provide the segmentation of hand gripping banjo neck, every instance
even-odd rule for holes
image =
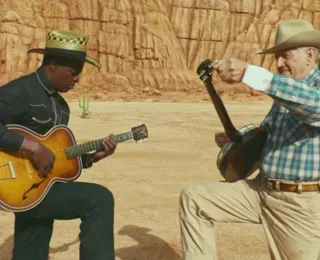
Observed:
[[[260,159],[267,136],[267,131],[262,127],[251,124],[245,126],[238,130],[233,125],[220,96],[217,93],[212,83],[212,76],[213,70],[217,68],[219,61],[214,59],[214,61],[207,59],[202,62],[197,69],[197,73],[199,77],[204,83],[227,135],[231,140],[231,142],[227,142],[221,149],[218,155],[217,162],[217,166],[221,174],[227,182],[232,182],[247,178],[258,169]]]
[[[214,106],[216,110],[222,124],[227,135],[232,141],[237,142],[241,141],[242,140],[242,136],[239,132],[234,126],[219,95],[217,93],[212,83],[212,75],[213,71],[216,67],[219,61],[217,60],[212,61],[212,60],[207,59],[200,64],[197,70],[199,77],[205,84],[207,90]]]

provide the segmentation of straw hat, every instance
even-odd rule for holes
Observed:
[[[315,29],[312,24],[304,20],[294,19],[296,20],[287,20],[279,23],[276,34],[274,46],[268,49],[263,49],[256,52],[256,53],[261,54],[273,54],[278,51],[287,49],[291,48],[306,47],[315,47],[320,49],[320,31]]]
[[[63,30],[54,30],[47,33],[45,48],[35,48],[28,51],[28,53],[49,54],[53,54],[61,56],[65,56],[71,58],[84,62],[87,62],[99,68],[101,67],[101,64],[95,59],[87,55],[87,45],[88,39],[86,36],[71,31]]]

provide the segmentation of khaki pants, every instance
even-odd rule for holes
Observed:
[[[265,183],[260,173],[255,179],[249,180],[244,180],[233,183],[219,182],[210,182],[191,185],[183,189],[180,196],[180,215],[181,237],[183,256],[183,260],[213,260],[217,259],[217,252],[215,243],[214,226],[214,222],[245,223],[260,223],[263,225],[268,242],[272,259],[281,260],[317,260],[320,249],[320,192],[309,192],[301,193],[272,191]]]

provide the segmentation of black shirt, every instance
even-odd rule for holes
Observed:
[[[49,81],[44,72],[44,70],[41,66],[38,70],[30,74],[16,79],[0,87],[0,148],[9,152],[17,152],[20,148],[24,140],[24,136],[7,129],[6,125],[11,124],[15,124],[24,126],[39,134],[45,134],[53,127],[57,125],[68,125],[70,110],[68,104],[64,99],[55,89]],[[82,159],[84,168],[90,167],[86,162],[86,156],[82,156]]]

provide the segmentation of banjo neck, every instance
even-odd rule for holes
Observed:
[[[237,142],[241,141],[242,137],[238,130],[235,128],[232,122],[222,101],[220,97],[217,93],[212,83],[213,63],[211,60],[206,60],[198,67],[197,72],[199,76],[199,77],[204,83],[214,106],[216,110],[222,124],[227,135],[232,141]]]

